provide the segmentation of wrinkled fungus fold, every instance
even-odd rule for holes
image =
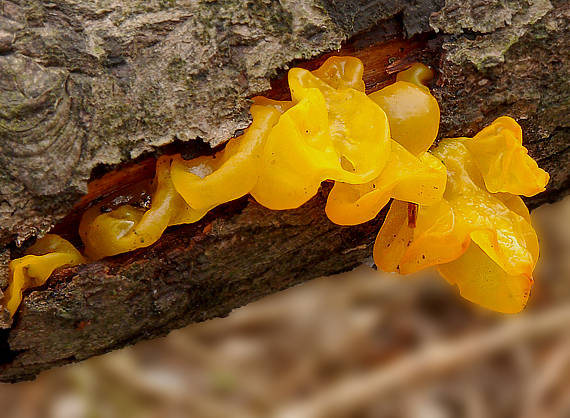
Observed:
[[[394,201],[377,238],[374,249],[375,262],[382,270],[409,274],[434,265],[450,283],[456,284],[466,299],[493,310],[508,313],[521,311],[526,304],[533,280],[533,272],[539,255],[538,238],[531,224],[528,210],[518,195],[523,185],[528,193],[535,194],[545,189],[549,176],[535,165],[528,163],[528,153],[520,150],[521,142],[510,140],[520,134],[520,128],[512,118],[501,117],[472,138],[443,139],[431,153],[447,167],[447,185],[442,199],[434,205],[419,205],[416,222],[413,228],[406,222],[408,202]],[[481,144],[493,142],[493,152],[482,152]],[[517,175],[511,175],[512,167],[526,167]],[[488,179],[491,172],[500,177],[499,181]],[[501,187],[489,187],[490,180]],[[505,163],[506,154],[509,161]]]
[[[17,310],[24,291],[44,284],[55,269],[123,253],[154,244],[169,226],[196,222],[217,206],[249,194],[261,205],[274,210],[296,209],[316,195],[323,181],[335,182],[324,208],[329,219],[338,225],[355,225],[374,219],[387,203],[392,203],[374,246],[374,261],[384,271],[407,274],[435,265],[446,280],[456,285],[464,298],[490,309],[502,312],[519,312],[529,297],[533,271],[538,257],[538,241],[526,207],[518,195],[531,196],[544,190],[549,177],[529,156],[522,144],[522,129],[512,118],[501,117],[473,137],[444,140],[430,152],[438,133],[440,110],[427,85],[434,75],[428,67],[418,63],[399,73],[394,83],[367,96],[365,92],[362,61],[352,57],[330,57],[320,68],[312,71],[294,67],[288,74],[291,101],[277,101],[262,97],[252,98],[252,124],[241,135],[228,141],[224,149],[213,155],[186,160],[180,155],[158,157],[153,183],[140,186],[151,196],[149,205],[139,205],[128,199],[118,203],[110,197],[102,198],[83,213],[78,232],[84,246],[84,255],[60,236],[49,234],[37,240],[24,257],[10,261],[10,283],[2,302],[13,316]]]
[[[341,225],[356,225],[374,219],[383,207],[393,198],[426,205],[433,204],[440,200],[445,189],[446,181],[446,168],[439,160],[428,153],[424,153],[418,157],[413,155],[397,142],[392,141],[392,156],[388,164],[378,177],[367,183],[353,185],[339,182],[335,183],[328,197],[325,209],[327,215],[332,222]]]

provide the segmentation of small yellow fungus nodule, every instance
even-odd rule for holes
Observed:
[[[411,68],[405,71],[406,77],[398,76],[396,82],[376,92],[370,94],[369,97],[385,111],[388,117],[392,139],[398,142],[414,155],[419,155],[429,149],[433,143],[439,130],[440,110],[437,101],[431,94],[429,90],[423,83],[432,79],[433,73],[430,69],[421,64],[414,64]]]
[[[529,156],[522,144],[522,132],[514,119],[501,117],[474,137],[444,140],[433,152],[427,152],[438,134],[440,113],[438,104],[425,84],[433,77],[433,71],[421,64],[415,64],[397,75],[397,82],[369,95],[365,94],[362,61],[352,57],[331,57],[315,72],[295,67],[287,73],[292,101],[276,101],[262,97],[255,97],[250,110],[254,121],[241,136],[230,140],[224,149],[214,155],[185,160],[179,155],[160,157],[157,162],[149,209],[143,209],[130,204],[110,208],[100,201],[83,214],[78,230],[88,259],[95,260],[149,246],[156,242],[168,226],[196,222],[214,207],[249,194],[265,207],[277,210],[297,208],[313,197],[323,181],[335,181],[325,208],[330,221],[343,225],[355,225],[374,219],[382,208],[394,199],[374,246],[375,263],[385,271],[413,272],[434,265],[450,283],[457,284],[463,297],[488,308],[503,312],[518,312],[524,307],[532,284],[532,274],[538,255],[538,242],[527,209],[518,194],[529,196],[544,190],[548,177]],[[66,240],[51,234],[38,240],[28,251],[28,255],[10,262],[10,282],[3,303],[13,316],[21,302],[23,290],[42,285],[56,268],[83,263],[87,260]]]

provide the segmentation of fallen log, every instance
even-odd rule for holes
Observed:
[[[417,59],[432,66],[438,73],[432,89],[442,108],[440,137],[470,135],[502,114],[520,120],[529,152],[553,177],[546,193],[527,201],[531,207],[568,195],[570,148],[568,117],[568,6],[563,2],[538,1],[528,5],[507,5],[485,0],[472,7],[459,2],[322,2],[297,1],[253,4],[248,9],[225,2],[186,5],[156,2],[143,9],[120,0],[105,9],[97,9],[88,2],[3,2],[0,24],[0,190],[0,238],[6,267],[8,251],[17,256],[17,245],[57,224],[56,231],[72,239],[79,213],[90,201],[120,185],[152,177],[152,162],[157,154],[177,151],[198,155],[223,142],[248,123],[247,98],[260,93],[276,98],[286,97],[284,67],[294,65],[315,69],[327,56],[340,53],[363,59],[368,93],[392,81],[394,73]],[[351,269],[367,259],[384,214],[366,224],[351,228],[332,225],[323,214],[328,185],[324,185],[319,195],[299,209],[284,212],[268,211],[246,197],[218,208],[197,224],[171,228],[154,246],[92,263],[57,271],[42,288],[29,291],[10,328],[0,331],[0,381],[14,381],[32,378],[43,369],[87,358],[144,339],[159,336],[186,324],[228,314],[234,308],[306,280]],[[85,195],[87,182],[111,171],[111,181]]]

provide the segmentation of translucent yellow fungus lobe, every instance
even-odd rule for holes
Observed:
[[[430,68],[423,64],[419,63],[414,63],[407,69],[396,74],[396,81],[403,81],[408,82],[414,84],[423,89],[429,91],[427,84],[432,80],[434,76],[434,72]]]
[[[367,182],[376,177],[386,165],[391,151],[388,121],[384,112],[363,93],[350,87],[333,88],[331,84],[340,84],[330,80],[326,82],[306,70],[295,68],[289,71],[289,84],[294,105],[283,114],[268,136],[262,155],[259,181],[250,193],[258,202],[271,209],[289,209],[298,207],[315,195],[323,180],[332,180],[355,184]],[[344,75],[335,73],[340,77]]]
[[[489,309],[504,313],[516,313],[521,311],[527,303],[533,281],[532,277],[522,274],[510,275],[496,263],[477,245],[472,243],[464,254],[452,262],[438,266],[438,271],[449,283],[458,285],[461,296],[470,301]]]
[[[433,71],[421,64],[414,64],[410,69],[398,74],[396,83],[369,96],[384,109],[389,121],[392,137],[399,142],[391,141],[392,154],[387,165],[378,177],[367,183],[351,185],[339,182],[335,183],[327,201],[326,212],[331,221],[343,225],[354,225],[373,219],[388,202],[390,197],[420,204],[430,205],[440,200],[445,187],[446,177],[445,167],[434,157],[425,152],[432,144],[436,137],[439,124],[439,108],[435,99],[424,84],[433,77]]]
[[[538,256],[538,241],[527,210],[519,196],[509,193],[491,193],[487,188],[477,159],[483,157],[472,154],[468,146],[477,139],[457,138],[442,141],[433,152],[434,156],[442,160],[448,171],[448,180],[443,200],[431,206],[420,206],[414,226],[407,222],[407,202],[394,202],[380,231],[374,250],[375,263],[385,271],[398,271],[405,274],[414,272],[431,265],[438,265],[441,272],[451,283],[456,283],[466,298],[485,307],[502,312],[519,312],[526,303],[532,281],[532,275]],[[501,159],[508,150],[506,142],[497,141],[494,155],[487,154],[488,162],[493,165],[493,159]],[[540,183],[541,172],[535,171],[527,180],[533,184]],[[508,173],[504,173],[506,179],[503,183],[506,190],[514,190],[509,178]],[[513,132],[517,127],[510,127]]]
[[[505,203],[503,195],[494,195],[485,189],[480,175],[462,140],[444,140],[433,153],[442,159],[448,170],[448,181],[442,201],[430,206],[419,206],[416,228],[410,228],[402,219],[407,203],[393,204],[389,212],[385,223],[380,231],[375,253],[378,266],[387,271],[394,271],[395,265],[402,274],[412,273],[428,266],[452,261],[466,251],[470,240],[474,241],[498,264],[510,274],[525,274],[530,277],[537,259],[537,237],[528,219],[512,209],[512,203]],[[401,260],[391,260],[382,254],[383,248],[395,245],[393,234],[388,234],[387,230],[411,229],[413,239],[408,243],[399,243],[406,247]],[[511,200],[518,197],[512,195]]]
[[[445,167],[439,160],[428,153],[424,153],[417,158],[395,141],[392,141],[392,153],[388,164],[378,177],[367,183],[355,185],[337,182],[329,194],[325,210],[330,220],[336,224],[345,225],[356,225],[374,219],[383,207],[393,198],[424,205],[431,205],[441,200],[445,187],[447,173]]]
[[[316,70],[312,71],[312,74],[325,82],[335,89],[350,88],[363,92],[365,91],[365,85],[363,79],[364,66],[361,60],[355,57],[343,56],[335,56],[329,58]]]
[[[409,203],[395,200],[392,204],[376,240],[374,247],[374,259],[377,266],[384,271],[406,274],[415,272],[429,266],[449,262],[460,256],[466,249],[469,244],[469,238],[464,233],[464,225],[457,220],[449,203],[443,200],[432,206],[426,206],[420,205],[417,209],[415,222],[409,222],[408,211]]]
[[[85,260],[72,244],[57,235],[49,234],[39,240],[27,250],[24,257],[13,260],[9,263],[9,272],[10,276],[9,285],[4,295],[3,304],[13,316],[21,302],[23,290],[43,285],[47,280],[55,269],[65,266],[74,266],[85,262]]]
[[[510,274],[524,274],[531,275],[539,254],[533,254],[528,250],[535,248],[536,234],[526,217],[512,210],[512,206],[505,203],[503,195],[499,196],[490,193],[486,188],[479,171],[462,139],[444,141],[441,146],[436,148],[433,154],[444,162],[448,170],[448,183],[444,197],[452,206],[456,217],[465,222],[470,231],[470,237],[496,262]]]
[[[314,88],[321,92],[326,104],[328,130],[330,144],[337,155],[337,164],[332,170],[330,179],[356,184],[370,180],[378,175],[388,160],[391,151],[390,140],[390,131],[386,114],[363,92],[350,87],[340,87],[335,90],[329,83],[336,84],[329,79],[322,80],[312,73],[300,68],[294,68],[289,71],[288,78],[293,102],[298,103],[306,97],[315,93]],[[342,73],[339,77],[352,78],[351,73]]]
[[[177,224],[194,222],[203,217],[207,210],[202,211],[194,210],[187,205],[175,189],[170,176],[170,168],[172,157],[165,156],[158,159],[154,184],[155,190],[152,196],[150,209],[146,211],[129,205],[125,205],[106,213],[101,213],[101,206],[97,205],[89,209],[82,218],[79,228],[79,233],[85,245],[85,252],[88,257],[95,260],[108,256],[114,255],[151,245],[159,239],[167,226]]]
[[[549,174],[538,167],[537,163],[528,155],[528,151],[522,144],[522,129],[512,118],[504,116],[497,119],[491,124],[465,143],[483,176],[487,188],[491,193],[506,192],[519,195],[532,196],[545,190],[545,187],[549,180]]]
[[[440,110],[437,101],[422,82],[429,80],[433,77],[433,73],[426,67],[420,64],[415,64],[411,69],[406,70],[407,74],[394,83],[376,92],[370,94],[369,97],[383,109],[388,117],[392,139],[398,142],[414,155],[418,155],[428,150],[433,143],[438,133],[440,116]]]
[[[224,149],[213,156],[205,156],[186,161],[179,156],[174,157],[171,170],[172,181],[177,191],[190,207],[205,213],[209,210],[223,203],[236,199],[249,193],[258,181],[263,147],[272,128],[277,122],[282,112],[292,105],[288,102],[278,102],[263,98],[254,98],[254,104],[250,110],[253,117],[253,121],[250,127],[245,130],[244,134],[229,141]]]

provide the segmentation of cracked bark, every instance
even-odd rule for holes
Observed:
[[[514,116],[524,128],[526,147],[552,177],[547,193],[527,201],[532,207],[568,194],[570,157],[568,35],[569,6],[564,2],[535,1],[507,2],[484,0],[472,6],[459,1],[365,1],[349,2],[309,1],[233,2],[132,2],[111,0],[97,7],[86,1],[0,1],[0,240],[1,286],[9,253],[19,253],[15,245],[46,231],[65,217],[86,189],[87,181],[130,161],[174,149],[194,153],[205,152],[195,137],[215,147],[249,123],[247,98],[265,91],[277,99],[285,95],[284,70],[292,64],[315,68],[324,58],[313,58],[343,46],[342,52],[360,57],[366,64],[365,79],[369,92],[382,87],[403,64],[416,60],[431,64],[438,72],[433,89],[442,109],[440,137],[470,135],[502,114]],[[227,314],[232,309],[271,293],[318,276],[349,270],[367,259],[382,217],[359,227],[345,228],[330,224],[323,215],[327,186],[316,197],[297,211],[271,212],[245,198],[219,208],[199,223],[170,229],[155,246],[86,265],[57,271],[45,286],[28,293],[11,329],[0,330],[0,381],[14,381],[31,378],[46,368],[82,359],[162,334],[189,323]]]

